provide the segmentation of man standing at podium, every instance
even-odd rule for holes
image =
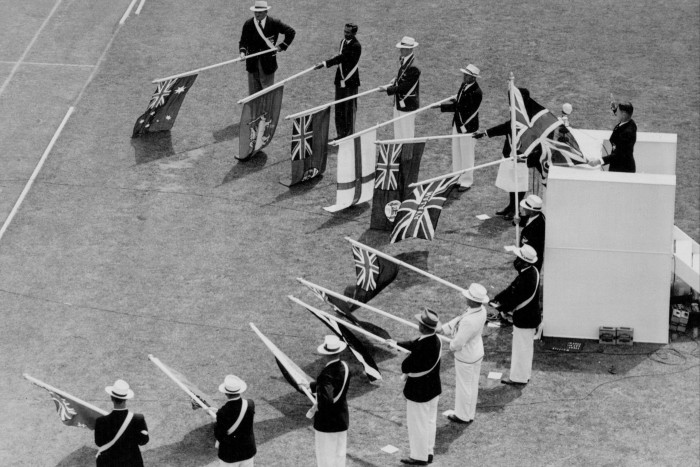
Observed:
[[[609,140],[612,146],[610,154],[601,159],[596,159],[590,162],[591,166],[609,165],[609,172],[627,172],[632,173],[636,172],[636,165],[633,155],[633,151],[636,140],[637,127],[635,122],[631,119],[633,112],[633,107],[631,102],[627,102],[616,104],[613,100],[610,107],[617,117],[618,121]]]

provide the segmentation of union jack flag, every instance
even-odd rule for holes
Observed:
[[[173,126],[178,113],[187,92],[191,88],[197,76],[196,74],[157,83],[157,88],[151,97],[147,110],[137,120],[132,135],[134,137],[148,133],[170,130]]]
[[[458,181],[460,174],[455,176],[435,181],[431,183],[418,186],[413,190],[412,197],[402,202],[397,214],[393,231],[391,237],[391,244],[409,238],[421,238],[430,240],[434,238],[435,230],[443,205],[452,189]]]
[[[379,267],[377,255],[354,245],[352,247],[357,279],[356,284],[365,290],[368,291],[376,289],[377,285],[377,278],[379,274]]]
[[[291,157],[292,161],[297,160],[303,160],[312,155],[313,149],[313,131],[312,124],[313,114],[303,116],[293,119]]]
[[[375,188],[383,190],[398,190],[398,178],[400,167],[399,161],[402,150],[402,144],[380,144],[379,149],[379,158],[376,165],[375,180]]]

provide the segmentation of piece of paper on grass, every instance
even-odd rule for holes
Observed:
[[[486,377],[489,379],[498,379],[500,380],[502,376],[502,373],[500,372],[489,372],[488,376]]]
[[[508,245],[503,248],[507,251],[512,253],[516,251],[517,247],[513,245]]]
[[[479,214],[481,215],[477,215],[476,218],[483,221],[484,220],[490,219],[491,217],[485,214]]]
[[[387,453],[392,454],[398,452],[399,450],[398,448],[392,445],[387,445],[380,449],[383,451]]]

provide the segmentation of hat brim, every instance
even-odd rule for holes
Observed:
[[[534,264],[537,262],[537,258],[533,259],[535,260],[530,260],[521,255],[520,251],[519,250],[515,250],[515,255],[526,262],[530,264]]]
[[[484,299],[479,299],[475,297],[474,297],[468,290],[463,292],[463,296],[472,301],[484,304],[489,302],[489,299],[487,295]]]
[[[400,42],[396,44],[396,48],[402,48],[411,49],[417,47],[419,44],[417,42],[412,45],[405,45]]]
[[[475,74],[465,69],[460,69],[460,71],[464,74],[466,74],[475,77],[479,78],[480,76],[480,74]]]
[[[266,11],[270,10],[271,7],[270,6],[262,8],[253,6],[252,5],[249,9],[254,12],[259,12]]]
[[[333,355],[341,353],[343,351],[347,348],[347,344],[346,343],[341,341],[339,349],[336,351],[329,351],[325,349],[325,344],[321,344],[321,345],[317,347],[317,353],[323,355]]]
[[[436,330],[440,325],[439,319],[437,322],[434,326],[426,323],[422,320],[422,314],[417,314],[415,315],[414,315],[419,324],[421,324],[426,327],[430,329]]]
[[[238,395],[246,391],[247,387],[247,384],[243,381],[241,379],[241,387],[239,391],[234,392],[226,390],[225,383],[220,384],[218,389],[221,393],[233,395]]]
[[[541,207],[537,207],[531,206],[527,204],[525,199],[524,199],[519,202],[520,206],[526,209],[533,211],[541,211],[542,209]]]
[[[105,387],[105,392],[107,392],[110,396],[118,399],[127,400],[132,399],[134,396],[134,391],[130,389],[128,390],[126,395],[125,396],[116,394],[113,392],[113,386],[109,386]]]

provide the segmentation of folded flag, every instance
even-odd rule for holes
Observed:
[[[211,397],[192,383],[179,372],[161,362],[158,358],[149,355],[149,359],[155,364],[182,389],[187,393],[190,398],[191,405],[193,410],[203,408],[208,411],[212,412],[216,412],[217,408]]]
[[[387,144],[378,144],[378,152],[370,228],[381,230],[392,230],[395,218],[402,201],[408,197],[411,191],[409,185],[417,181],[420,165],[425,143]]]
[[[147,109],[137,120],[133,128],[132,138],[148,133],[170,130],[173,126],[183,101],[187,93],[192,86],[198,75],[196,74],[160,82],[158,82],[156,90],[152,96]]]
[[[372,199],[375,174],[375,151],[376,129],[351,139],[339,143],[337,162],[337,184],[336,203],[332,206],[323,208],[329,212],[336,212],[354,205],[368,201]]]
[[[279,180],[283,185],[290,186],[312,179],[324,173],[326,168],[330,112],[330,106],[315,113],[301,116],[293,119],[291,150],[291,179]]]
[[[542,149],[542,154],[539,161],[539,170],[542,176],[543,184],[546,185],[550,166],[571,166],[587,164],[587,159],[583,153],[576,139],[572,133],[566,126],[562,125],[555,129],[551,137],[543,138],[541,143]]]
[[[391,235],[391,244],[409,238],[421,238],[429,240],[433,239],[437,225],[444,203],[459,179],[460,174],[454,176],[437,180],[431,183],[417,186],[410,197],[402,202],[397,214],[394,228]]]
[[[370,381],[381,380],[382,376],[376,363],[364,344],[359,340],[351,330],[339,323],[322,315],[307,307],[304,307],[315,316],[331,330],[335,334],[341,339],[347,343],[349,349],[359,362],[363,365],[365,373]]]
[[[100,417],[108,414],[108,412],[101,409],[61,390],[53,387],[25,373],[23,376],[29,381],[37,386],[47,390],[50,396],[55,403],[57,412],[64,425],[85,428],[94,430],[96,419]]]
[[[245,160],[251,157],[268,145],[274,135],[279,118],[283,96],[284,86],[278,86],[245,103],[241,115],[239,130],[239,155],[236,159]]]

